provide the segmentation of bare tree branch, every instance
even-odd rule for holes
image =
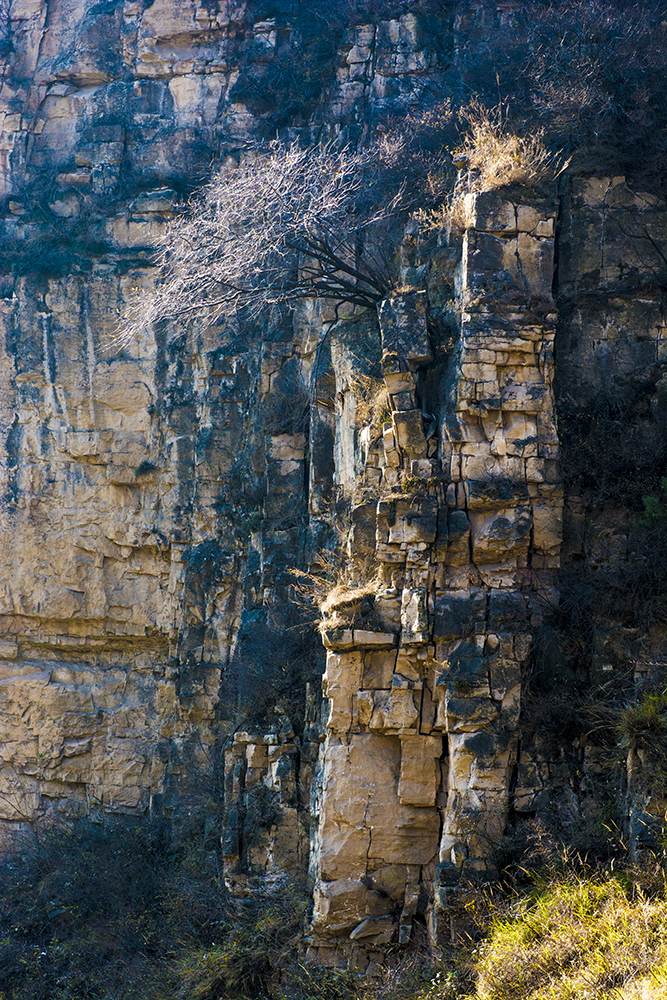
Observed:
[[[124,318],[120,339],[130,338],[159,320],[200,313],[216,323],[242,308],[255,316],[267,304],[284,303],[309,296],[373,307],[393,286],[389,252],[384,248],[391,242],[389,232],[403,205],[404,184],[382,195],[382,184],[377,184],[382,161],[369,150],[361,152],[327,146],[306,149],[276,141],[264,152],[255,153],[237,167],[221,171],[187,210],[173,221],[158,247],[159,282],[154,293],[141,295]]]

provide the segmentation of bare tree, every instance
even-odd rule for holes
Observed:
[[[378,151],[337,149],[332,145],[305,149],[276,141],[264,152],[255,153],[237,167],[223,170],[169,227],[158,248],[159,280],[155,292],[139,298],[124,320],[124,336],[129,336],[161,319],[205,314],[213,323],[233,315],[241,307],[256,316],[266,305],[289,302],[303,297],[317,297],[363,306],[373,306],[392,289],[393,252],[390,231],[403,202],[403,186],[397,182],[392,193],[377,183],[382,173]]]

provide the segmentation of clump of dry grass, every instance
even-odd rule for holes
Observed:
[[[616,726],[619,746],[625,751],[630,750],[635,751],[640,759],[644,780],[661,796],[667,784],[667,687],[657,692],[647,692],[638,700],[626,707],[621,714]]]
[[[544,130],[538,129],[527,135],[518,135],[503,119],[503,107],[500,103],[496,108],[488,109],[477,100],[473,100],[459,112],[461,120],[467,124],[468,133],[460,147],[454,151],[454,159],[466,163],[469,171],[477,174],[475,181],[478,190],[491,190],[515,184],[533,186],[550,178],[560,167],[558,158],[547,149],[544,142]]]
[[[424,210],[419,210],[415,215],[422,233],[444,232],[448,234],[462,232],[472,227],[473,221],[473,206],[472,191],[469,185],[464,191],[463,186],[459,184],[443,203],[434,209]]]
[[[358,374],[351,380],[350,387],[356,398],[356,411],[358,419],[361,425],[369,425],[377,428],[386,420],[390,419],[391,410],[388,391],[383,380],[369,375]]]
[[[344,566],[330,563],[323,573],[310,573],[294,569],[291,574],[297,581],[295,587],[300,605],[313,611],[317,628],[322,631],[338,627],[348,627],[361,619],[375,619],[376,615],[373,608],[375,595],[380,585],[379,576],[355,586],[346,578]]]
[[[469,227],[472,216],[469,196],[477,192],[499,189],[510,185],[535,186],[552,178],[567,165],[562,163],[559,156],[549,152],[544,141],[544,130],[538,129],[526,135],[519,135],[503,118],[503,104],[489,110],[477,100],[473,100],[459,110],[459,119],[466,125],[467,133],[461,145],[452,151],[453,160],[466,171],[446,200],[436,208],[417,212],[416,217],[423,232],[463,230]]]
[[[358,587],[351,588],[342,583],[337,584],[326,596],[319,605],[322,614],[327,626],[345,624],[353,621],[366,604],[370,604],[375,594],[377,582],[373,580]]]

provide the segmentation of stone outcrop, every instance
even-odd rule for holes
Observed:
[[[212,762],[223,774],[222,828],[215,831],[230,889],[250,894],[259,880],[311,871],[315,887],[309,953],[323,963],[372,968],[387,943],[446,942],[457,920],[457,880],[489,871],[508,822],[586,813],[603,785],[600,749],[581,740],[565,754],[521,718],[528,674],[546,612],[557,606],[560,562],[609,566],[627,550],[631,522],[614,500],[591,506],[561,454],[556,409],[564,415],[572,397],[583,407],[638,373],[650,374],[653,397],[627,421],[627,444],[648,465],[666,446],[661,426],[665,332],[661,293],[649,284],[651,241],[665,234],[665,204],[620,178],[575,177],[538,190],[480,191],[462,181],[465,227],[421,245],[411,229],[402,248],[403,285],[371,314],[312,301],[245,325],[165,322],[143,341],[117,339],[118,315],[135,293],[154,281],[150,247],[185,196],[205,180],[212,162],[229,166],[254,140],[284,126],[276,103],[256,97],[285,47],[315,59],[305,28],[257,17],[244,3],[12,1],[1,88],[0,471],[2,480],[0,588],[0,824],[4,835],[62,813],[160,815],[183,821]],[[353,136],[414,105],[434,86],[465,91],[488,33],[510,30],[512,4],[454,4],[445,31],[414,15],[348,29],[324,59],[309,118],[292,121],[288,136],[320,136],[322,124]],[[595,636],[589,681],[658,678],[665,671],[664,636],[639,637],[619,625]],[[296,632],[295,568],[325,577],[332,564],[341,569],[322,602],[321,634]],[[645,830],[662,808],[636,754],[631,756],[628,828]]]
[[[491,193],[467,197],[471,224],[464,234],[457,278],[460,333],[456,347],[446,352],[428,336],[426,291],[409,292],[383,302],[378,311],[380,361],[392,416],[373,430],[366,460],[379,500],[354,508],[374,546],[375,580],[330,602],[328,608],[351,621],[322,629],[328,652],[323,692],[330,706],[321,768],[314,930],[322,961],[335,936],[346,935],[359,945],[380,945],[387,933],[376,919],[397,917],[399,942],[408,943],[416,910],[428,914],[432,941],[449,921],[447,889],[463,873],[485,868],[491,847],[500,841],[508,818],[511,780],[517,761],[522,669],[528,658],[537,597],[552,589],[560,552],[563,496],[557,465],[558,450],[552,385],[555,314],[551,295],[555,205],[553,199],[527,203]],[[371,595],[375,627],[354,612]],[[431,413],[426,411],[426,380],[436,364],[440,380],[429,391]]]

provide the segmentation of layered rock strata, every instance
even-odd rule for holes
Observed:
[[[317,301],[254,324],[167,323],[141,342],[116,340],[118,314],[137,289],[152,286],[151,245],[186,194],[204,180],[213,160],[228,166],[257,138],[284,126],[280,108],[256,97],[289,46],[313,59],[311,42],[291,24],[256,18],[244,4],[48,2],[13,0],[3,58],[0,178],[3,185],[0,374],[0,410],[3,542],[0,557],[0,823],[5,834],[60,813],[162,815],[177,823],[199,808],[198,786],[213,764],[223,772],[222,826],[207,816],[206,830],[237,893],[309,868],[316,883],[310,954],[331,965],[351,960],[365,970],[388,942],[444,941],[456,926],[456,880],[489,869],[507,822],[554,816],[573,822],[593,812],[604,791],[600,747],[582,739],[556,751],[539,730],[520,723],[526,666],[545,613],[556,606],[555,574],[560,562],[613,566],[627,554],[631,519],[613,500],[592,506],[577,486],[563,491],[555,408],[619,393],[628,379],[648,372],[652,395],[627,419],[628,449],[664,460],[664,320],[650,247],[665,240],[664,203],[616,178],[561,180],[560,189],[465,194],[466,231],[421,246],[411,230],[403,247],[403,291],[383,301],[376,315],[353,313],[343,319]],[[446,96],[468,89],[492,32],[511,43],[511,3],[467,3],[438,23],[414,16],[349,29],[327,66],[309,118],[292,122],[287,137],[322,135],[322,123],[351,136],[416,104],[438,86]],[[589,682],[636,679],[638,689],[665,674],[664,637],[631,635],[621,625],[593,638]],[[319,635],[310,646],[293,636],[294,567],[321,573],[342,551],[340,579],[323,604],[326,671],[319,691]],[[635,752],[629,767],[628,834],[639,850],[663,805]],[[293,663],[305,664],[296,696],[288,683]]]
[[[2,206],[2,380],[1,407],[4,546],[0,555],[0,609],[6,691],[16,692],[21,712],[7,704],[1,815],[10,828],[62,801],[96,802],[104,809],[140,809],[164,791],[163,778],[182,769],[186,744],[202,766],[219,738],[225,745],[240,720],[231,718],[216,737],[221,666],[229,664],[252,623],[287,587],[285,572],[320,544],[317,524],[304,547],[305,510],[328,509],[332,489],[329,410],[317,407],[310,428],[307,413],[314,351],[326,319],[316,312],[263,330],[161,329],[152,339],[120,345],[115,339],[118,316],[137,289],[152,285],[151,245],[183,197],[205,179],[213,162],[226,163],[259,137],[274,133],[285,98],[274,68],[291,57],[323,84],[313,92],[315,117],[348,128],[364,107],[372,119],[415,99],[445,72],[462,79],[495,9],[452,20],[445,45],[433,25],[414,17],[351,28],[337,52],[320,50],[295,6],[285,5],[285,22],[256,17],[245,3],[110,3],[13,0],[0,29],[2,48],[0,170]],[[106,750],[81,753],[76,771],[62,764],[76,741],[110,741],[132,757],[136,748],[126,724],[128,712],[164,761],[102,778]],[[108,670],[126,672],[111,701],[91,692],[108,691]],[[28,700],[23,676],[41,676]],[[328,87],[330,102],[315,106]]]
[[[462,873],[484,868],[507,823],[511,779],[516,765],[522,670],[529,656],[536,595],[550,591],[559,559],[563,497],[556,464],[558,452],[552,387],[555,316],[551,294],[555,206],[552,200],[511,201],[490,193],[467,198],[470,227],[464,235],[457,277],[460,333],[453,348],[433,344],[427,329],[428,293],[420,290],[384,301],[379,310],[379,348],[391,419],[370,430],[364,473],[381,499],[352,507],[351,557],[362,555],[377,574],[363,582],[350,573],[350,589],[333,597],[326,608],[340,622],[322,633],[328,649],[323,691],[330,705],[323,755],[316,854],[317,883],[314,928],[316,940],[344,933],[366,947],[390,941],[397,913],[399,942],[408,943],[417,911],[429,914],[429,931],[434,939],[447,909],[447,887]],[[435,367],[438,385],[426,386]]]

